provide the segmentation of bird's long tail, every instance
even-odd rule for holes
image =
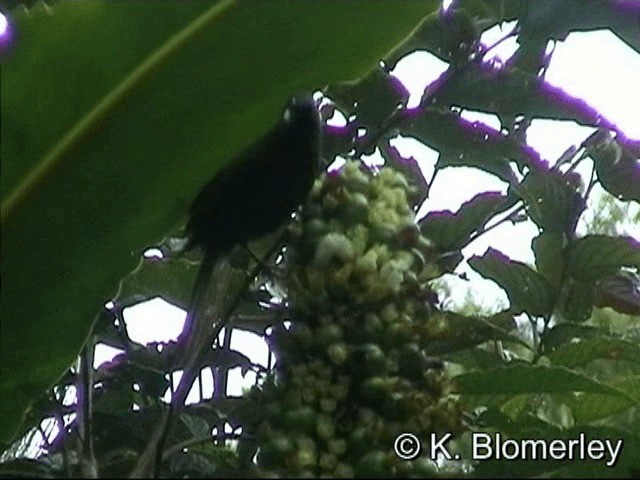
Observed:
[[[187,312],[184,330],[180,337],[184,344],[182,365],[183,369],[183,374],[176,389],[172,394],[169,407],[154,431],[144,451],[141,455],[136,466],[129,476],[133,478],[147,477],[151,474],[155,477],[162,460],[165,442],[175,413],[183,408],[187,396],[193,383],[199,372],[197,366],[204,352],[204,347],[217,336],[219,329],[214,328],[210,317],[206,315],[207,293],[212,274],[220,258],[206,252],[197,274]]]

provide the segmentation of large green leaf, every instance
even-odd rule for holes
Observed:
[[[530,218],[545,232],[559,233],[563,232],[569,234],[574,231],[579,217],[586,205],[578,190],[576,183],[571,175],[564,176],[559,171],[534,172],[528,174],[514,190],[525,202]]]
[[[530,117],[573,120],[580,124],[596,126],[600,117],[599,113],[579,99],[568,94],[559,88],[551,86],[535,73],[528,72],[514,67],[492,70],[483,65],[474,65],[452,76],[438,93],[437,100],[439,104],[452,104],[467,108],[496,114],[506,128],[511,128],[517,116],[525,114]]]
[[[531,244],[533,252],[535,256],[537,271],[543,275],[550,283],[556,287],[560,285],[564,268],[564,260],[562,254],[562,250],[565,239],[562,233],[545,232],[541,232],[537,237],[533,238]]]
[[[623,142],[607,137],[603,141],[591,148],[590,153],[594,161],[595,168],[600,182],[607,191],[621,200],[640,202],[640,147],[637,142]]]
[[[514,183],[518,180],[509,162],[513,160],[520,165],[527,165],[534,168],[539,164],[539,156],[534,152],[514,139],[493,130],[478,122],[470,122],[448,108],[438,107],[428,107],[407,113],[400,123],[398,129],[404,135],[414,137],[441,153],[435,168],[444,168],[450,166],[467,166],[482,169],[497,176],[510,184]]]
[[[590,318],[593,309],[594,295],[594,286],[592,282],[571,279],[567,277],[561,288],[558,304],[562,317],[570,321],[577,322],[583,322]]]
[[[74,359],[96,311],[116,292],[119,279],[137,264],[140,252],[182,221],[188,206],[198,189],[242,148],[272,124],[289,94],[360,76],[396,45],[439,2],[405,1],[400,9],[394,1],[371,2],[364,9],[361,2],[270,2],[223,0],[216,2],[56,2],[51,8],[37,3],[29,12],[18,7],[9,16],[15,44],[3,58],[2,80],[2,355],[0,365],[0,441],[8,441],[31,397],[48,386]]]
[[[446,317],[446,328],[430,341],[429,352],[433,355],[441,355],[468,349],[474,347],[490,340],[501,340],[518,344],[528,348],[526,343],[510,332],[516,325],[512,312],[505,310],[489,317],[473,316],[467,316],[448,311],[442,312]]]
[[[439,250],[444,252],[463,248],[470,242],[472,234],[480,231],[493,216],[504,211],[511,206],[506,197],[498,192],[483,192],[475,196],[470,200],[462,204],[459,210],[455,213],[448,210],[431,212],[426,215],[419,223],[421,231],[436,244]]]
[[[453,377],[457,392],[469,395],[486,395],[540,393],[588,392],[604,394],[627,399],[633,402],[633,399],[623,392],[577,372],[572,371],[564,367],[549,367],[529,365],[521,365],[508,368],[499,368],[491,370],[469,372]]]
[[[574,241],[567,246],[567,265],[568,273],[574,278],[584,281],[596,281],[618,272],[621,267],[631,267],[640,268],[640,242],[632,237],[615,237],[604,235],[588,235]]]
[[[495,249],[489,247],[483,256],[473,256],[468,261],[470,266],[484,277],[495,282],[506,291],[511,304],[511,310],[517,314],[524,312],[536,316],[548,315],[552,311],[555,301],[555,292],[552,286],[542,275],[523,263],[514,261]]]
[[[568,396],[565,400],[565,404],[570,407],[576,424],[585,424],[593,421],[597,419],[605,418],[625,410],[633,406],[637,407],[640,406],[640,376],[632,376],[618,381],[613,384],[615,388],[626,393],[631,398],[616,397],[600,394],[592,393],[576,396]]]
[[[640,316],[640,275],[627,270],[622,270],[611,276],[603,279],[597,283],[595,294],[595,306],[600,307],[610,307],[616,311],[630,315],[636,315]]]
[[[549,358],[553,364],[571,367],[581,366],[586,364],[595,359],[622,360],[633,362],[640,363],[640,345],[620,339],[608,337],[584,339],[576,342],[569,343],[553,351],[548,354]]]
[[[577,339],[605,337],[610,333],[606,329],[574,323],[564,322],[555,325],[551,328],[543,332],[541,336],[541,342],[545,351],[549,351],[559,348]]]

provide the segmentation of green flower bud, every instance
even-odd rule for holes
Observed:
[[[372,275],[376,273],[378,268],[378,254],[374,248],[368,250],[365,254],[357,259],[355,264],[354,273],[363,276],[367,276]]]
[[[297,450],[293,456],[292,463],[295,468],[300,470],[307,468],[312,468],[316,465],[317,457],[315,450],[306,449],[305,447],[301,449]]]
[[[331,378],[332,370],[330,366],[324,360],[320,358],[315,358],[310,364],[312,371],[316,373],[320,378],[326,379]]]
[[[353,161],[345,164],[341,172],[345,187],[350,191],[355,192],[359,192],[365,194],[369,193],[370,181],[370,177],[361,170],[360,169],[361,163],[358,161]]]
[[[310,193],[309,198],[312,200],[318,200],[321,196],[324,190],[324,185],[326,181],[327,177],[325,173],[324,173],[315,180]],[[309,209],[309,206],[306,206],[305,213],[308,213]]]
[[[413,461],[407,460],[400,460],[395,464],[397,476],[401,478],[411,478],[413,473]]]
[[[347,396],[349,389],[349,382],[339,382],[338,384],[334,384],[329,387],[329,392],[332,397],[338,401],[343,399]]]
[[[386,334],[384,338],[386,344],[392,346],[400,346],[407,342],[411,340],[412,336],[412,332],[411,323],[404,321],[397,321],[392,323],[387,327],[385,332]]]
[[[436,476],[440,473],[438,468],[436,464],[432,461],[424,457],[419,457],[411,462],[413,466],[414,473],[417,477],[422,478],[430,478]]]
[[[404,270],[402,262],[392,260],[383,265],[380,271],[380,279],[386,286],[389,290],[395,293],[399,292],[402,286],[404,275],[403,270]]]
[[[322,236],[327,233],[328,229],[327,223],[323,220],[318,218],[314,218],[306,222],[305,225],[306,232],[309,236],[313,238],[317,238]]]
[[[358,348],[362,352],[364,359],[364,365],[358,366],[368,373],[381,373],[385,366],[386,358],[385,352],[377,345],[372,343],[368,343]]]
[[[315,410],[308,406],[304,406],[287,411],[284,416],[284,425],[291,430],[303,433],[308,433],[314,430],[316,419]]]
[[[362,398],[372,405],[379,405],[386,400],[388,396],[393,390],[396,383],[396,379],[392,377],[387,377],[375,376],[365,380],[360,386],[360,391]]]
[[[344,363],[347,359],[349,355],[349,351],[347,346],[343,343],[334,343],[328,347],[327,351],[327,355],[331,361],[335,365],[340,365]]]
[[[371,451],[363,456],[358,462],[356,466],[356,476],[359,477],[369,478],[384,477],[389,477],[391,473],[388,458],[388,454],[386,454],[381,451]]]
[[[387,188],[381,192],[379,199],[384,202],[387,206],[400,216],[406,216],[410,211],[407,201],[406,191],[401,188]]]
[[[334,455],[338,457],[344,455],[347,451],[348,447],[346,439],[335,439],[329,441],[327,445],[328,445],[328,450]]]
[[[323,414],[317,415],[316,426],[316,432],[319,437],[324,440],[328,440],[334,437],[335,431],[335,426],[333,422],[329,416]]]
[[[399,319],[399,313],[395,303],[388,303],[383,308],[380,313],[382,319],[385,324],[389,324],[393,323]]]
[[[343,329],[339,324],[335,323],[328,323],[321,326],[316,330],[315,339],[315,344],[321,348],[325,348],[335,343],[341,342],[343,339]]]
[[[350,450],[353,454],[358,455],[362,454],[370,450],[371,447],[374,443],[374,439],[370,437],[369,433],[365,427],[358,427],[350,432],[348,443]]]
[[[345,297],[349,287],[348,286],[350,277],[354,267],[352,263],[348,263],[339,269],[334,271],[331,277],[331,281],[332,287],[339,289],[335,293],[341,296],[341,297]]]
[[[396,170],[391,168],[386,168],[381,170],[378,176],[379,181],[383,183],[386,188],[399,187],[406,191],[409,187],[409,184],[406,178],[403,174]]]
[[[338,463],[332,475],[336,478],[354,478],[355,474],[354,469],[350,466],[346,464],[342,463]]]
[[[285,435],[280,434],[276,434],[266,443],[265,448],[270,450],[281,458],[283,458],[285,454],[292,451],[294,447],[293,443],[289,437]]]
[[[353,194],[348,194],[342,211],[340,217],[342,220],[348,224],[354,224],[366,221],[369,209],[369,203],[364,194],[358,192]]]
[[[317,395],[315,390],[312,388],[307,387],[302,389],[302,399],[305,404],[310,405],[314,405],[317,399]]]
[[[369,237],[369,233],[367,227],[359,223],[349,228],[346,232],[347,237],[351,240],[354,250],[356,256],[358,257],[363,255],[367,247]]]
[[[384,328],[382,322],[377,314],[368,312],[370,313],[365,313],[364,322],[362,326],[363,338],[365,340],[376,340],[383,334]]]
[[[323,209],[323,214],[328,215],[332,215],[336,211],[340,204],[339,200],[335,194],[328,194],[323,197],[322,203]]]
[[[390,243],[396,234],[396,230],[393,225],[395,222],[395,218],[387,218],[388,216],[383,218],[377,223],[371,225],[370,230],[370,234],[372,241],[377,242],[386,243]]]
[[[318,463],[320,469],[330,472],[334,470],[337,464],[337,459],[334,454],[328,453],[324,453],[320,455]]]
[[[322,398],[319,402],[320,410],[326,413],[332,413],[336,410],[337,406],[337,404],[336,399],[329,397],[324,397],[326,398]]]
[[[327,233],[320,241],[317,247],[314,261],[314,265],[321,268],[327,267],[332,261],[337,260],[343,263],[351,260],[354,256],[354,248],[350,241],[344,234],[338,233]]]

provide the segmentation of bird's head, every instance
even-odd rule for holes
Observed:
[[[311,94],[301,94],[292,97],[287,104],[283,116],[283,121],[286,126],[307,127],[316,130],[320,129],[320,115],[317,103]]]

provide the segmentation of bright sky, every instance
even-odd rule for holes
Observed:
[[[8,27],[8,23],[6,17],[0,13],[0,36],[4,35],[7,31]]]

